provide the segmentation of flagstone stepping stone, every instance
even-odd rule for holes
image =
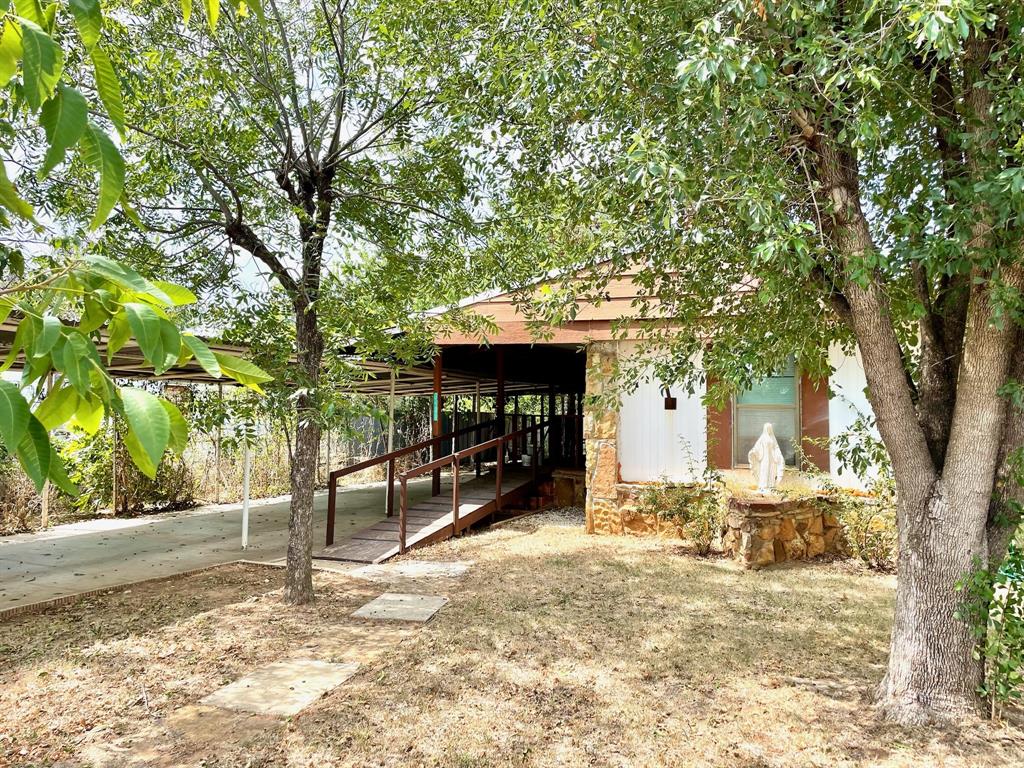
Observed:
[[[394,620],[403,621],[426,622],[442,607],[448,602],[448,598],[438,596],[396,593],[384,593],[355,611],[351,616],[355,618]]]
[[[308,659],[292,659],[269,664],[205,697],[202,704],[258,714],[285,717],[294,715],[351,677],[359,668],[359,663],[337,663]]]
[[[362,566],[351,571],[349,575],[358,578],[370,580],[385,580],[396,577],[407,578],[423,578],[456,577],[464,575],[474,563],[470,561],[441,562],[408,560],[406,561]]]

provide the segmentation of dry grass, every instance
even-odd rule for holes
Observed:
[[[1024,735],[1014,728],[972,723],[954,730],[904,730],[880,723],[870,707],[870,691],[884,669],[893,580],[838,563],[743,573],[725,561],[691,559],[670,543],[583,535],[575,518],[546,514],[415,553],[416,558],[475,561],[465,577],[396,585],[368,584],[336,573],[318,576],[320,597],[313,609],[281,610],[272,592],[279,574],[237,568],[130,595],[104,596],[87,609],[80,606],[5,625],[0,700],[0,754],[19,764],[61,759],[77,765],[313,766],[317,765],[576,766],[692,765],[697,766],[1020,766]],[[196,711],[197,699],[257,663],[295,654],[301,649],[340,660],[356,648],[382,650],[357,676],[287,723]],[[453,600],[428,626],[392,636],[366,637],[375,627],[343,618],[358,604],[387,589],[447,594]],[[147,686],[149,712],[140,699],[140,685]]]

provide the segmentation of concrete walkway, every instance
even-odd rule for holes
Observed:
[[[241,549],[241,504],[214,505],[186,511],[126,519],[108,518],[60,526],[40,533],[21,534],[0,538],[0,610],[139,580],[163,576],[244,558],[268,561],[283,558],[287,549],[288,496],[255,501],[250,506],[249,547]],[[384,517],[384,483],[344,487],[338,493],[336,540],[341,540]],[[322,548],[325,534],[327,493],[321,492],[316,495],[314,521],[314,550]],[[410,497],[429,496],[429,477],[410,482]]]

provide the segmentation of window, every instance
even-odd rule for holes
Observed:
[[[748,455],[762,431],[765,423],[771,423],[787,465],[796,466],[795,446],[800,434],[799,428],[798,383],[794,362],[792,358],[782,371],[757,383],[751,388],[737,394],[735,400],[733,439],[733,466],[748,465]]]

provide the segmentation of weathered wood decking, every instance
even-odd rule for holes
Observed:
[[[379,563],[399,554],[399,516],[397,512],[394,516],[386,518],[315,554],[315,558],[368,563]],[[450,488],[444,493],[411,505],[407,514],[406,545],[409,549],[449,538],[454,534],[452,507],[453,503],[452,493]],[[495,511],[496,478],[493,471],[478,478],[462,482],[459,494],[459,531],[463,530]],[[503,471],[501,493],[503,507],[516,502],[525,496],[534,482],[533,471],[507,466]]]

